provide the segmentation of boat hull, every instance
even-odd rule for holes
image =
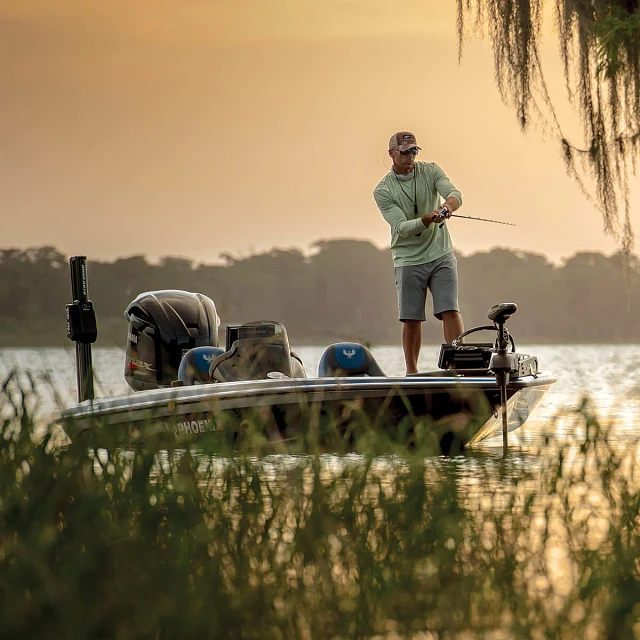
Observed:
[[[101,442],[125,446],[136,441],[157,442],[165,446],[191,446],[210,437],[232,443],[250,430],[265,436],[272,444],[296,442],[303,451],[316,444],[327,450],[343,450],[355,445],[358,435],[372,429],[399,439],[415,438],[417,425],[443,451],[461,449],[501,433],[500,392],[492,375],[468,377],[419,375],[402,378],[373,377],[255,380],[159,389],[83,402],[64,411],[60,422],[72,440],[89,436],[97,445]],[[514,379],[508,385],[508,423],[510,432],[522,425],[556,379],[548,373]]]

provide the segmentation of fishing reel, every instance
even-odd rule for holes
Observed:
[[[444,225],[446,220],[450,218],[452,214],[448,206],[444,205],[439,209],[436,217],[432,220],[437,223],[440,223],[439,226],[441,229]]]

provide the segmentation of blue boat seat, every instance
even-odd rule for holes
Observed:
[[[211,364],[218,356],[224,353],[224,349],[218,347],[208,346],[200,346],[189,350],[183,357],[180,363],[178,371],[178,380],[182,382],[184,386],[190,386],[194,384],[205,384],[214,382],[209,373]]]
[[[385,378],[386,376],[367,347],[358,343],[350,342],[343,342],[333,344],[326,348],[322,355],[319,363],[318,372],[318,377],[380,376]]]

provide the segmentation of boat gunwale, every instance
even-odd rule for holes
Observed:
[[[291,403],[300,402],[300,396],[308,396],[313,401],[331,400],[325,393],[338,394],[345,399],[343,394],[355,394],[368,395],[386,390],[406,393],[412,395],[425,391],[485,391],[499,388],[493,376],[466,377],[446,376],[440,377],[413,375],[409,377],[347,377],[325,378],[273,379],[217,383],[147,390],[88,400],[63,410],[60,415],[62,421],[86,418],[98,418],[102,416],[164,408],[170,403],[174,403],[174,413],[182,413],[176,409],[184,405],[194,405],[205,402],[230,400],[246,397],[256,401],[256,407],[275,402],[259,403],[260,398],[292,395]],[[558,380],[549,372],[543,371],[537,374],[520,377],[509,382],[508,390],[512,392],[531,387],[550,386]]]

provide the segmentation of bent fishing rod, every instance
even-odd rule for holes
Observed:
[[[438,210],[438,214],[437,218],[433,218],[435,222],[439,222],[441,227],[443,226],[445,220],[451,217],[455,217],[474,220],[480,221],[511,226],[517,226],[513,223],[511,223],[476,217],[467,216],[458,214],[450,213],[448,207],[444,206]]]

